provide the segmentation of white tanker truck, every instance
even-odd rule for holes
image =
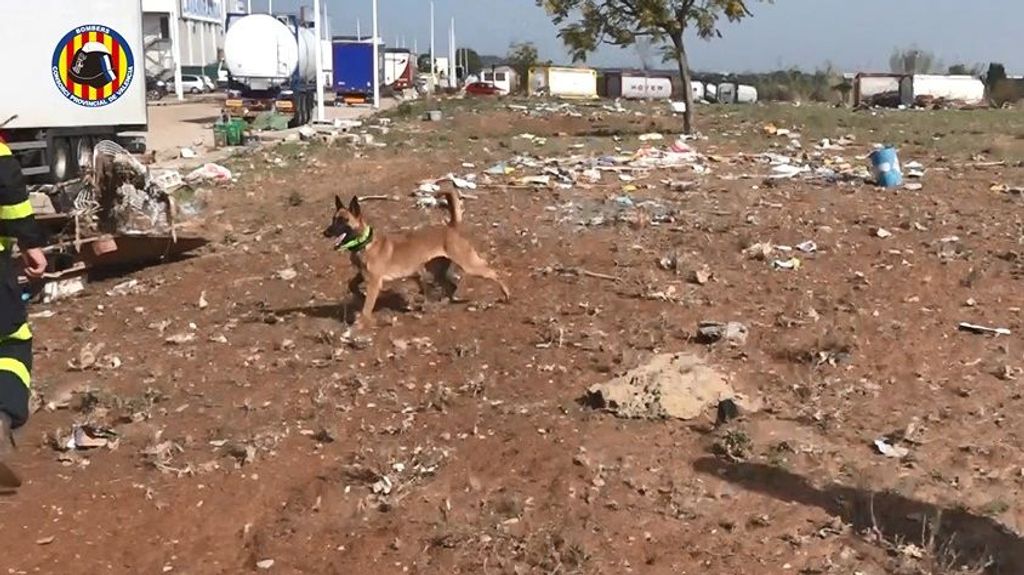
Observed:
[[[316,36],[312,30],[303,26],[295,16],[274,16],[267,14],[229,15],[224,43],[224,59],[229,74],[228,95],[224,109],[230,116],[250,119],[261,112],[273,110],[292,115],[291,126],[306,125],[311,119],[315,103],[317,75],[315,61]]]

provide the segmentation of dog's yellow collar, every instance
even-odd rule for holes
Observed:
[[[372,239],[373,234],[371,226],[367,226],[358,237],[343,244],[338,247],[339,250],[344,249],[353,252],[361,251]]]

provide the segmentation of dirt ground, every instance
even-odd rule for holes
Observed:
[[[488,283],[463,279],[460,304],[421,298],[414,282],[395,284],[379,305],[379,327],[351,331],[354,304],[345,287],[352,267],[323,237],[335,195],[385,195],[396,199],[363,202],[370,220],[386,232],[445,220],[443,211],[418,209],[411,194],[422,179],[481,171],[518,155],[594,157],[639,149],[638,135],[658,131],[667,138],[643,142],[664,150],[677,123],[657,104],[614,111],[597,104],[532,114],[497,103],[455,101],[442,104],[449,123],[421,122],[418,107],[400,106],[378,148],[285,145],[231,162],[239,181],[202,192],[208,204],[193,225],[215,242],[197,257],[94,282],[82,297],[34,308],[40,409],[20,434],[19,466],[28,482],[16,495],[0,498],[0,573],[184,573],[749,574],[1024,573],[1021,500],[1024,423],[1021,343],[1024,265],[1022,200],[1024,123],[1018,111],[853,111],[803,106],[704,107],[698,116],[705,138],[692,143],[708,173],[687,166],[568,186],[482,185],[466,201],[465,229],[507,280],[514,297],[505,305]],[[583,401],[588,388],[645,362],[652,353],[681,351],[699,354],[762,407],[718,426],[714,407],[693,421],[620,419]],[[926,169],[919,191],[803,176],[767,181],[772,168],[751,156],[771,151],[799,159],[788,137],[766,132],[767,123],[799,133],[803,150],[813,154],[820,139],[843,140],[844,151],[825,151],[860,169],[875,142],[890,142]],[[109,447],[63,452],[56,449],[77,422],[102,426],[118,434]],[[694,334],[701,320],[740,321],[750,332],[743,343],[699,343]],[[811,240],[815,252],[776,251],[762,262],[744,251],[758,242],[790,246]],[[1010,329],[999,337],[957,330],[959,321]],[[883,457],[873,443],[881,438],[907,451],[904,457]],[[799,256],[798,269],[775,269],[771,261]]]
[[[182,147],[190,147],[201,155],[197,161],[220,161],[219,155],[212,160],[209,152],[214,149],[212,125],[220,116],[223,105],[222,94],[199,96],[189,96],[182,102],[178,102],[172,95],[148,106],[149,126],[150,130],[147,136],[147,145],[150,150],[154,150],[158,160],[165,164],[171,159],[178,158]],[[324,108],[326,120],[342,119],[347,120],[363,118],[374,113],[371,106],[336,106],[330,105]],[[387,110],[395,106],[396,100],[389,98],[381,100],[381,109]]]

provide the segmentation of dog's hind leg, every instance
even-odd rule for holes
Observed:
[[[506,302],[510,300],[510,293],[507,287],[499,277],[496,271],[491,268],[484,259],[479,256],[473,248],[467,245],[463,250],[454,250],[449,255],[453,263],[459,266],[466,275],[487,279],[492,281],[499,287]],[[457,251],[462,253],[453,253]]]

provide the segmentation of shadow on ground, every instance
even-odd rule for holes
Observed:
[[[1001,575],[1017,575],[1024,572],[1024,540],[993,519],[976,515],[961,508],[945,508],[892,493],[869,491],[836,484],[817,487],[804,477],[774,466],[752,463],[727,463],[712,457],[696,460],[693,467],[696,471],[783,501],[821,508],[831,515],[838,516],[858,530],[876,529],[886,541],[911,543],[935,550],[939,562],[958,569],[974,569],[986,566],[985,573]]]

